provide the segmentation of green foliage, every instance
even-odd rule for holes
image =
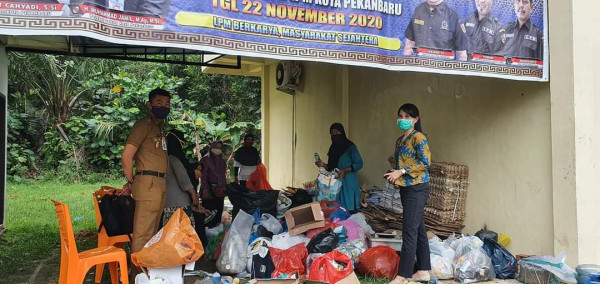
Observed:
[[[21,115],[21,119],[14,117],[10,110],[7,115],[7,123],[10,127],[8,133],[7,155],[8,171],[9,180],[10,179],[16,182],[21,182],[22,178],[21,177],[26,175],[29,171],[29,169],[35,166],[35,153],[28,147],[30,142],[22,138],[20,133],[24,131],[26,128],[22,121],[26,118],[26,115]]]
[[[200,158],[207,144],[215,140],[224,140],[225,153],[230,155],[239,144],[241,136],[247,131],[253,131],[259,138],[260,124],[260,79],[230,76],[203,74],[199,67],[137,62],[136,63],[95,59],[68,58],[48,55],[9,53],[10,78],[9,85],[9,129],[9,173],[15,181],[31,177],[48,180],[56,178],[62,181],[77,182],[92,182],[105,179],[111,174],[120,174],[120,156],[130,130],[134,123],[147,115],[148,93],[157,86],[172,92],[171,109],[168,125],[185,133],[188,158]]]

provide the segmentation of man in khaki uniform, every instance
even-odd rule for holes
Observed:
[[[149,93],[149,101],[147,105],[149,112],[147,117],[136,122],[131,131],[122,154],[122,162],[123,170],[128,182],[123,187],[122,195],[132,194],[136,204],[133,228],[133,237],[131,245],[131,252],[139,252],[146,243],[158,230],[159,222],[166,198],[166,174],[168,167],[168,159],[164,129],[165,125],[164,121],[170,110],[170,95],[168,91],[156,88]],[[133,162],[135,158],[136,172],[133,171]]]

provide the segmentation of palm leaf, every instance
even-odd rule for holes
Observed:
[[[114,129],[119,127],[123,124],[122,123],[107,121],[101,121],[103,120],[99,121],[97,126],[95,136],[101,139],[108,139],[112,140],[114,131]]]

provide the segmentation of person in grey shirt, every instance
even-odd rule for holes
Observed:
[[[475,0],[475,4],[477,9],[474,13],[470,14],[464,21],[466,29],[466,33],[469,39],[469,43],[468,54],[477,53],[491,55],[500,54],[506,40],[505,31],[501,22],[491,14],[491,8],[494,0]]]
[[[185,157],[182,149],[184,145],[183,136],[183,132],[176,131],[170,131],[167,135],[167,148],[169,165],[166,177],[166,201],[163,211],[162,226],[166,224],[177,209],[182,208],[186,214],[190,217],[191,224],[195,227],[195,221],[193,213],[192,206],[198,206],[199,200],[197,193],[192,183],[188,174],[188,169],[183,165],[188,160],[182,161]]]
[[[468,38],[466,37],[464,24],[461,23],[458,14],[448,5],[442,0],[426,0],[415,8],[412,19],[405,31],[405,38],[404,55],[413,55],[413,47],[420,47],[455,51],[457,60],[466,61],[467,59]]]

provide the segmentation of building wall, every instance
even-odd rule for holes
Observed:
[[[342,121],[342,101],[340,80],[338,80],[340,67],[335,65],[305,62],[303,65],[304,87],[303,91],[292,95],[276,90],[275,77],[275,64],[265,66],[266,73],[271,75],[268,89],[263,91],[268,98],[268,106],[263,113],[270,124],[268,131],[268,159],[269,181],[273,186],[281,188],[287,186],[301,186],[303,182],[315,179],[318,173],[317,169],[314,165],[314,152],[318,153],[325,162],[327,158],[327,151],[331,141],[329,137],[329,127],[331,123]]]
[[[301,186],[302,182],[315,178],[316,172],[312,153],[318,152],[324,160],[330,143],[328,132],[331,123],[348,119],[346,125],[350,138],[357,144],[366,165],[359,175],[361,184],[383,185],[382,174],[390,167],[386,159],[393,153],[395,140],[401,133],[395,125],[397,108],[403,103],[412,102],[421,108],[424,130],[430,140],[434,160],[467,164],[470,168],[470,183],[467,202],[466,233],[474,233],[485,225],[490,229],[509,235],[513,240],[509,248],[515,253],[553,254],[553,220],[549,84],[471,77],[427,74],[410,72],[394,72],[376,69],[338,66],[316,63],[304,63],[304,91],[292,96],[276,91],[273,79],[268,90],[269,105],[266,115],[270,117],[269,179],[275,187]],[[289,145],[290,129],[295,129],[296,146],[292,154],[283,155],[283,145]],[[293,178],[289,177],[289,166],[293,165]],[[274,64],[267,67],[273,77]],[[347,80],[342,79],[344,72],[348,74]],[[341,84],[348,81],[347,89]],[[285,160],[293,156],[293,161]]]
[[[381,177],[390,166],[386,159],[394,152],[394,142],[402,134],[395,124],[397,111],[400,105],[407,102],[414,103],[420,108],[424,131],[428,136],[434,161],[445,161],[466,164],[470,169],[470,182],[467,200],[465,233],[474,233],[486,224],[489,229],[507,234],[514,240],[508,248],[515,253],[553,253],[553,228],[549,84],[521,82],[486,78],[399,72],[362,68],[351,68],[349,74],[351,139],[358,145],[365,162],[365,168],[359,175],[361,182],[373,185],[382,185],[384,181]]]
[[[585,31],[585,27],[589,24],[589,19],[594,16],[592,11],[600,9],[600,2],[589,0],[573,0],[573,30],[573,86],[575,127],[576,163],[576,176],[578,239],[578,257],[579,263],[600,263],[600,222],[598,218],[598,204],[600,204],[600,192],[597,187],[600,182],[599,168],[600,164],[600,122],[600,115],[598,111],[600,107],[600,71],[597,67],[600,63],[600,58],[584,56],[585,54],[597,50],[600,45],[600,33],[590,33]]]

